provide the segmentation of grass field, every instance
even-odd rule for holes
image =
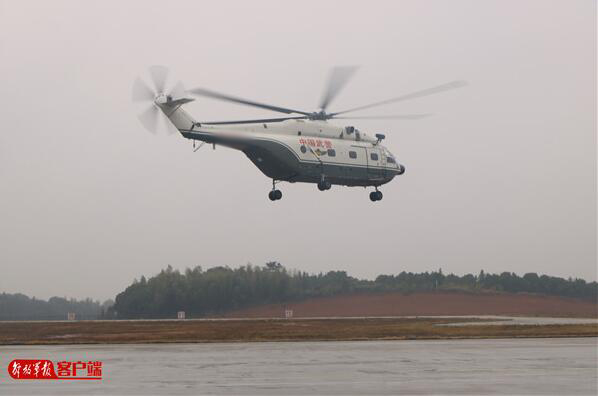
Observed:
[[[360,319],[346,319],[239,320],[222,320],[210,321],[198,320],[176,321],[87,321],[65,322],[8,322],[0,323],[0,345],[108,343],[154,343],[298,341],[436,339],[489,338],[546,337],[598,337],[598,324],[528,325],[485,325],[483,320],[467,319],[480,324],[464,326],[441,326],[449,323],[464,322],[463,318],[370,318]]]

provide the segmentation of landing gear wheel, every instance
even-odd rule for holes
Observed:
[[[372,191],[369,196],[371,201],[373,202],[382,200],[383,196],[382,192],[380,191]]]
[[[329,181],[323,180],[319,182],[318,182],[317,186],[320,191],[323,191],[328,190],[331,188],[331,184]]]
[[[271,201],[273,201],[280,200],[282,197],[282,192],[279,190],[273,190],[269,192],[268,196]]]
[[[273,201],[280,200],[282,197],[282,193],[280,190],[276,189],[276,186],[277,180],[273,179],[272,182],[272,189],[269,193],[268,196],[271,201]]]

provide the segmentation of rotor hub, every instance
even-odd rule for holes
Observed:
[[[160,93],[156,95],[154,99],[154,102],[159,105],[165,104],[171,100],[171,98],[170,96],[163,93]]]
[[[331,116],[323,110],[318,111],[320,112],[313,112],[310,117],[311,120],[327,120],[331,118]]]

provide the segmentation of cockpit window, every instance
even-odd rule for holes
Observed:
[[[392,164],[396,164],[396,163],[395,159],[391,156],[387,156],[387,162]]]

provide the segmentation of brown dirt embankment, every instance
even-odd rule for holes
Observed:
[[[370,318],[366,319],[300,319],[286,320],[280,319],[258,320],[204,320],[110,321],[48,322],[0,322],[0,345],[71,344],[94,343],[102,344],[121,343],[131,344],[138,343],[226,342],[289,341],[337,341],[362,340],[441,339],[536,337],[598,337],[598,325],[592,324],[538,325],[486,325],[482,322],[474,325],[460,326],[441,326],[445,324],[465,321],[461,318],[446,319],[418,318]]]
[[[233,318],[268,318],[284,316],[284,308],[293,309],[293,317],[369,317],[392,316],[496,315],[519,316],[572,317],[583,317],[594,318],[598,317],[598,303],[590,301],[564,297],[523,294],[501,293],[475,293],[453,292],[421,293],[406,294],[398,292],[391,293],[359,294],[311,299],[292,303],[263,305],[230,312],[222,316]]]

